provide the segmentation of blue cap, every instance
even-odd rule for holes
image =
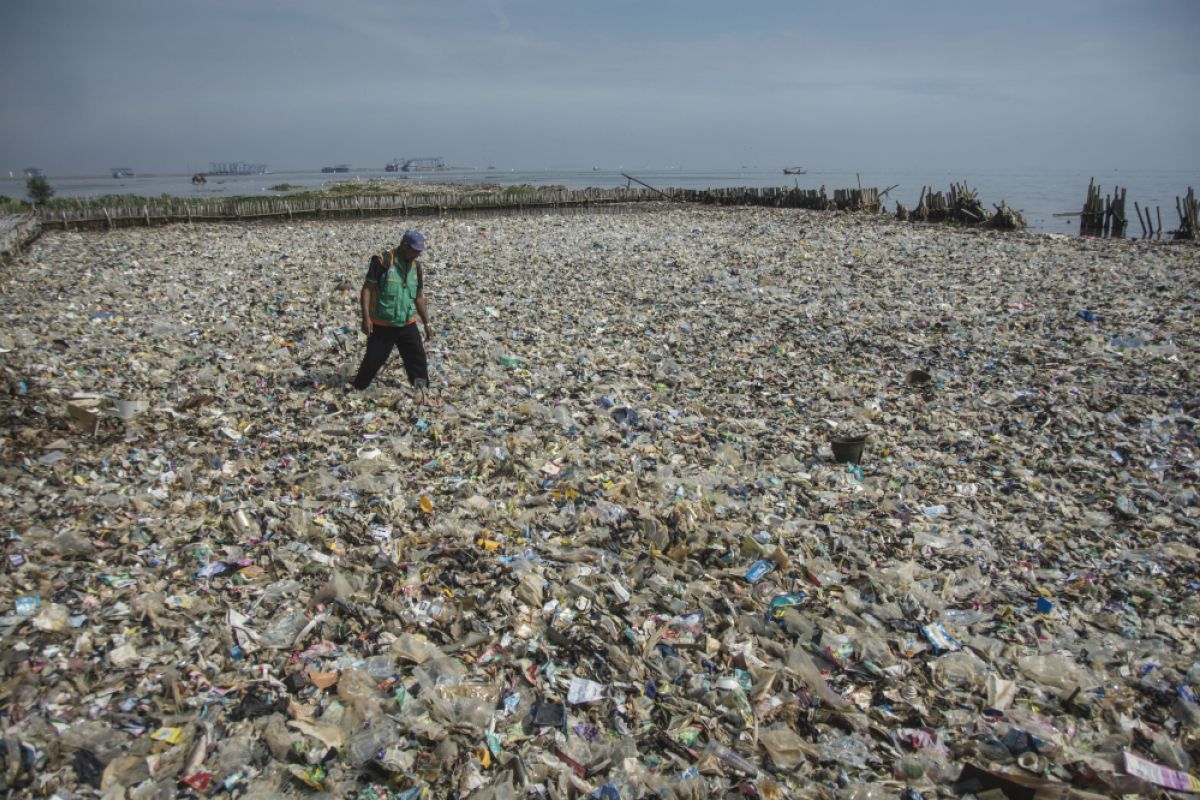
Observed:
[[[415,251],[420,252],[424,251],[426,247],[425,237],[419,231],[413,230],[409,230],[404,233],[401,243],[403,245],[407,245]]]

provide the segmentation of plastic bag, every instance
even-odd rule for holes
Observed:
[[[759,741],[777,768],[783,770],[793,770],[808,758],[815,758],[818,752],[800,737],[796,732],[781,723],[759,731]]]
[[[1027,677],[1044,686],[1067,692],[1071,692],[1078,688],[1083,691],[1089,691],[1100,685],[1099,680],[1087,669],[1075,663],[1069,655],[1061,654],[1022,656],[1017,662],[1020,669]]]

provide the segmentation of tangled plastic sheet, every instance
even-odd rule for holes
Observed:
[[[394,356],[369,391],[346,389],[364,351],[356,304],[369,253],[398,243],[405,220],[251,226],[194,226],[46,235],[6,269],[0,300],[0,511],[5,573],[0,599],[0,788],[51,798],[187,796],[405,798],[910,797],[999,791],[1010,797],[1188,792],[1200,746],[1197,541],[1197,249],[1185,246],[966,231],[857,216],[775,210],[664,208],[620,214],[424,220],[426,297],[432,320],[430,405],[418,404]]]

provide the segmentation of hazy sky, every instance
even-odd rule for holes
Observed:
[[[53,175],[97,174],[113,166],[176,172],[206,168],[211,161],[261,162],[278,171],[342,163],[378,168],[394,157],[443,156],[453,165],[510,168],[705,168],[802,164],[811,168],[1021,167],[1194,169],[1200,162],[1200,0],[837,0],[740,0],[527,0],[0,0],[0,169],[40,166]]]

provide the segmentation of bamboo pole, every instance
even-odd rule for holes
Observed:
[[[657,193],[665,198],[670,198],[664,193],[646,183],[625,173],[621,173],[627,180],[635,182]]]
[[[1200,236],[1200,204],[1196,199],[1194,189],[1189,187],[1185,196],[1182,200],[1177,197],[1176,202],[1177,209],[1180,219],[1179,227],[1175,233],[1175,238],[1193,240]]]

